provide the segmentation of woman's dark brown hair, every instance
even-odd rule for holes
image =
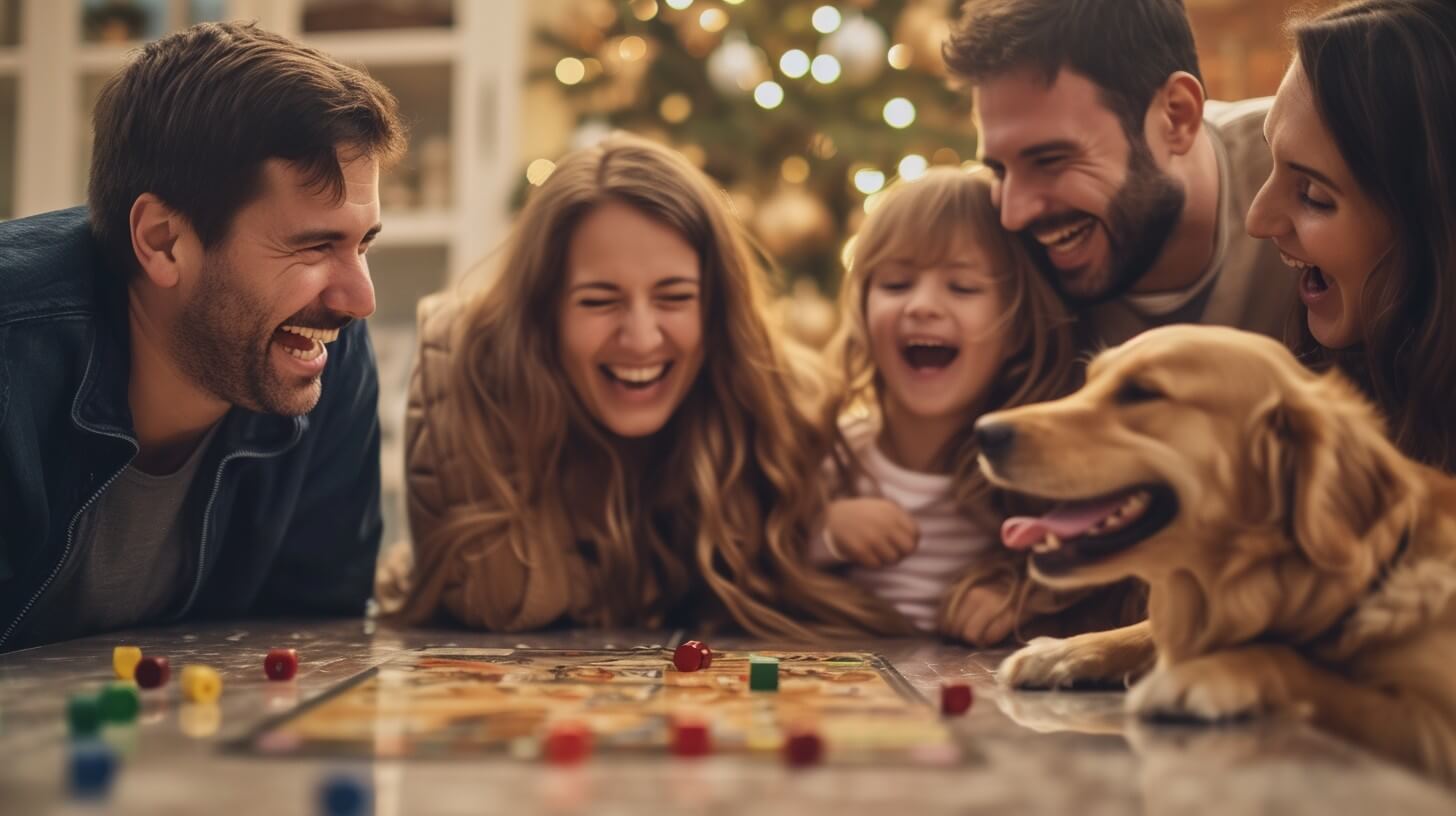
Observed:
[[[1393,249],[1367,279],[1360,297],[1364,331],[1363,342],[1348,350],[1323,349],[1309,332],[1302,307],[1293,345],[1303,360],[1317,367],[1338,366],[1356,379],[1387,416],[1394,441],[1409,456],[1448,471],[1456,471],[1456,419],[1450,404],[1456,392],[1456,152],[1456,100],[1456,4],[1448,0],[1360,0],[1291,26],[1299,61],[1312,89],[1317,108],[1358,184],[1389,216],[1396,235]]]

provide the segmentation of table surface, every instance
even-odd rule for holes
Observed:
[[[1004,652],[976,652],[928,640],[837,642],[832,648],[874,651],[886,656],[915,687],[933,701],[943,679],[970,680],[977,700],[970,714],[952,721],[977,754],[968,768],[822,766],[797,772],[774,762],[726,756],[694,760],[613,757],[566,769],[508,759],[382,760],[365,763],[248,756],[222,751],[222,743],[248,733],[262,722],[407,649],[430,647],[624,648],[676,642],[674,633],[601,630],[499,635],[449,630],[400,630],[347,621],[189,625],[112,634],[0,655],[0,813],[313,814],[320,781],[334,771],[356,772],[372,784],[377,816],[436,813],[578,814],[750,813],[761,814],[863,813],[890,816],[929,813],[1225,814],[1456,813],[1456,794],[1294,721],[1270,720],[1214,727],[1148,724],[1123,716],[1121,694],[1106,692],[1005,692],[995,686],[993,671]],[[111,647],[123,642],[169,657],[175,672],[184,663],[212,664],[226,680],[223,697],[215,710],[178,702],[175,680],[166,690],[143,693],[143,712],[135,729],[108,729],[107,740],[120,748],[123,763],[109,797],[99,805],[68,800],[63,773],[68,742],[64,709],[68,695],[97,688],[111,677]],[[297,679],[280,684],[262,678],[261,661],[268,648],[297,648],[302,661]],[[714,636],[717,648],[766,648],[786,645]]]

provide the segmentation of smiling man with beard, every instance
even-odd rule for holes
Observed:
[[[968,0],[944,52],[951,71],[972,85],[983,159],[997,176],[996,198],[1005,229],[1020,234],[1069,303],[1084,315],[1089,342],[1113,345],[1155,325],[1190,322],[1230,325],[1281,338],[1294,306],[1294,288],[1274,245],[1245,234],[1244,218],[1271,165],[1262,132],[1269,99],[1230,104],[1206,101],[1193,39],[1182,0]]]
[[[104,88],[97,105],[88,205],[0,224],[0,651],[113,629],[199,616],[359,614],[370,592],[380,532],[378,390],[372,350],[362,321],[376,305],[364,253],[379,230],[378,172],[404,148],[394,99],[379,83],[323,55],[246,24],[202,24],[150,44]]]

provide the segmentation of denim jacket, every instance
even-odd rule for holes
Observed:
[[[128,402],[129,348],[124,280],[107,267],[81,207],[0,224],[0,652],[26,646],[27,618],[67,567],[88,556],[74,536],[79,517],[132,461],[138,450]],[[200,527],[188,535],[194,571],[176,618],[246,616],[360,614],[369,595],[381,532],[378,385],[373,352],[365,326],[356,321],[331,345],[318,404],[306,417],[280,417],[232,407],[214,436],[197,472],[202,508]]]

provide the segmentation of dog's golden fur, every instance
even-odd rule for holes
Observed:
[[[1083,499],[1146,483],[1171,487],[1180,508],[1169,525],[1122,552],[1049,576],[1032,567],[1035,578],[1057,587],[1077,587],[1136,576],[1149,584],[1149,620],[1136,626],[1062,640],[1038,639],[1004,661],[1001,681],[1017,687],[1053,687],[1085,680],[1136,681],[1126,700],[1134,713],[1214,720],[1272,711],[1295,711],[1324,728],[1444,779],[1456,783],[1456,480],[1404,458],[1385,438],[1381,421],[1367,402],[1339,374],[1312,374],[1273,340],[1226,328],[1179,326],[1155,330],[1095,358],[1085,387],[1065,399],[988,415],[981,425],[1010,424],[1015,441],[981,464],[994,482],[1006,488],[1052,499]]]

